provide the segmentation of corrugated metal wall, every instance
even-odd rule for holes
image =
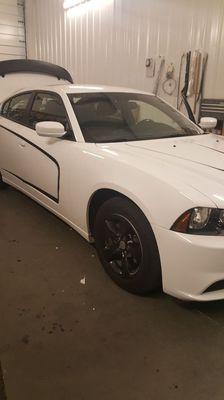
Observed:
[[[23,58],[26,56],[25,43],[24,14],[24,0],[0,0],[0,61],[8,59]]]
[[[55,62],[69,69],[78,83],[96,83],[126,86],[151,91],[155,80],[146,77],[145,59],[149,57],[165,56],[167,65],[172,61],[175,65],[177,79],[181,54],[189,50],[200,49],[209,52],[209,59],[206,82],[206,97],[224,98],[224,75],[223,71],[224,59],[224,0],[151,0],[100,0],[101,6],[94,10],[90,10],[82,15],[78,15],[74,12],[65,12],[63,8],[63,0],[26,0],[27,41],[29,57]],[[175,105],[175,99],[168,96],[168,100]],[[159,94],[163,95],[161,89]]]

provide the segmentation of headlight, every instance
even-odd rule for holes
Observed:
[[[193,234],[216,235],[224,235],[224,210],[220,209],[209,208],[203,207],[198,207],[187,211],[183,214],[181,216],[174,224],[171,229],[174,231],[184,233]]]

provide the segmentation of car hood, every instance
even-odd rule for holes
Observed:
[[[164,139],[148,141],[129,142],[128,145],[133,147],[167,155],[175,158],[192,162],[203,165],[209,167],[224,171],[224,138],[219,136],[209,134],[211,135],[200,135],[183,138],[169,139]]]
[[[184,193],[187,197],[187,187],[191,188],[204,195],[215,205],[220,208],[224,208],[224,137],[211,134],[202,134],[200,135],[177,138],[162,139],[111,144],[106,151],[115,154],[115,159],[120,161],[146,173],[147,175],[176,187],[178,191]]]

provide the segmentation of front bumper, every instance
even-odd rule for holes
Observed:
[[[180,299],[192,301],[207,301],[224,299],[224,289],[209,292],[205,292],[208,287],[218,281],[224,280],[224,236],[211,236],[193,235],[177,233],[157,226],[152,226],[156,237],[160,255],[162,272],[163,291]]]

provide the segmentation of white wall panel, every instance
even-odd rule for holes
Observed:
[[[26,0],[27,43],[29,57],[57,63],[69,69],[77,83],[100,83],[126,86],[151,91],[154,83],[154,79],[146,77],[145,61],[147,57],[165,56],[167,65],[172,61],[175,65],[177,78],[179,70],[180,58],[183,52],[197,49],[209,52],[209,60],[206,81],[206,97],[224,98],[224,78],[223,74],[224,56],[224,0],[151,0],[105,0],[105,4],[97,9],[88,11],[82,15],[78,15],[74,12],[65,12],[63,8],[63,0]],[[175,97],[163,96],[175,105]],[[161,89],[159,94],[163,95]]]
[[[24,0],[0,0],[0,61],[7,59],[22,58],[26,57],[25,37],[24,20]]]
[[[18,2],[20,5],[20,3],[23,4],[23,0],[19,1],[19,2],[16,0],[0,0],[0,4],[4,4],[8,6],[16,6]]]
[[[14,2],[14,4],[9,4],[3,3],[3,5],[0,1],[0,14],[5,14],[17,16],[23,16],[22,7],[17,5],[17,2]]]
[[[22,16],[21,19],[20,17],[18,22],[18,16],[19,15],[13,15],[2,13],[0,13],[0,25],[7,26],[9,26],[18,27],[18,26],[23,24],[23,21],[24,23]]]
[[[11,45],[9,46],[1,46],[0,44],[0,54],[5,54],[5,55],[9,54],[10,55],[16,55],[20,56],[19,55],[23,56],[24,59],[26,53],[25,52],[25,48],[23,47],[15,47]]]
[[[25,53],[25,47],[24,49],[25,44],[25,40],[24,36],[12,35],[7,35],[0,33],[0,40],[1,46],[9,46],[9,47],[13,46],[20,49],[23,54]],[[16,51],[15,55],[17,53],[17,49]]]
[[[15,38],[15,36],[18,40],[20,37],[24,38],[24,26],[17,25],[19,26],[13,26],[0,24],[0,33],[5,35],[5,39],[10,39],[10,37],[13,41]]]

